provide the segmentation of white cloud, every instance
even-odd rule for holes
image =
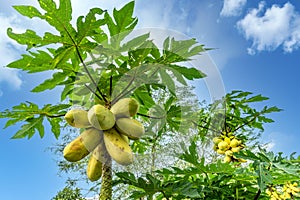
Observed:
[[[18,20],[16,16],[8,17],[6,17],[0,14],[1,29],[0,30],[0,55],[2,55],[0,61],[0,84],[7,83],[10,88],[15,89],[19,89],[22,83],[22,81],[18,73],[18,70],[5,68],[4,66],[6,65],[17,58],[19,54],[16,50],[17,50],[15,43],[15,42],[9,39],[6,33],[6,29],[9,27],[16,27],[16,24]],[[2,94],[3,96],[3,92],[1,92]],[[17,27],[16,30],[18,29]]]
[[[22,82],[22,80],[21,80],[17,70],[3,67],[1,67],[0,70],[0,83],[3,82],[7,83],[12,89],[20,89]]]
[[[222,16],[227,16],[225,17],[234,16],[239,16],[241,13],[243,8],[247,2],[247,0],[224,0],[223,7],[220,14]]]
[[[254,54],[258,51],[262,51],[266,50],[271,51],[277,49],[280,45],[285,52],[291,52],[296,49],[300,47],[300,17],[295,10],[294,6],[290,3],[286,3],[283,7],[273,4],[272,7],[265,10],[265,4],[262,2],[260,2],[258,8],[253,9],[241,20],[237,22],[237,27],[244,35],[247,40],[252,40],[252,46],[248,50],[248,54]]]

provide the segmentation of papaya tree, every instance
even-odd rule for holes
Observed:
[[[258,139],[265,123],[273,122],[266,114],[281,111],[276,107],[265,106],[261,109],[255,109],[249,104],[268,100],[261,95],[253,95],[248,92],[234,91],[204,108],[199,102],[194,100],[189,84],[198,79],[204,78],[205,74],[195,67],[187,67],[187,63],[196,56],[208,50],[194,39],[179,40],[167,36],[161,45],[156,44],[149,33],[132,36],[138,21],[133,15],[134,1],[128,3],[119,9],[113,9],[112,13],[100,8],[93,8],[84,16],[80,16],[72,23],[72,8],[70,0],[60,0],[58,5],[52,0],[38,0],[40,8],[22,5],[14,7],[21,15],[46,21],[55,31],[39,35],[33,30],[27,30],[23,33],[16,33],[10,28],[6,31],[10,38],[27,47],[26,52],[21,58],[7,65],[7,67],[19,69],[29,73],[52,72],[52,77],[34,87],[31,92],[39,93],[56,88],[60,88],[60,103],[41,106],[36,102],[23,102],[0,113],[0,118],[7,118],[6,127],[21,123],[20,130],[13,135],[13,139],[32,138],[37,132],[42,139],[47,131],[44,124],[49,123],[54,137],[60,138],[62,130],[69,130],[77,136],[68,139],[68,144],[59,149],[60,155],[67,160],[60,167],[85,169],[89,180],[101,184],[99,199],[111,199],[116,197],[138,199],[142,198],[155,199],[247,199],[269,198],[274,199],[296,199],[299,192],[299,159],[293,156],[287,157],[267,151]],[[147,165],[142,172],[132,173],[134,166]],[[125,184],[128,190],[126,194],[113,189]],[[139,159],[147,159],[149,164],[139,162]]]

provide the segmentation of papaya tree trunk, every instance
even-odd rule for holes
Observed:
[[[103,152],[102,156],[102,178],[101,187],[100,191],[99,200],[111,200],[112,198],[112,159],[107,150],[105,146],[104,141],[103,134],[101,134],[101,137],[100,142],[102,143],[101,148],[101,152]]]
[[[99,200],[111,200],[112,198],[112,161],[110,156],[108,155],[105,163],[103,163],[102,168],[102,180],[100,192]]]

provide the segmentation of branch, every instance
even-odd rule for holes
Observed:
[[[123,97],[129,93],[130,90],[131,93],[132,89],[131,89],[128,91],[124,94],[123,94],[132,84],[135,78],[135,74],[136,75],[135,73],[134,75],[126,87],[116,96],[112,102],[112,105],[122,98]],[[136,88],[135,86],[134,89]],[[135,72],[136,73],[136,69]]]
[[[191,121],[195,126],[206,129],[207,130],[209,130],[217,133],[220,131],[213,129],[209,128],[201,125],[194,121]]]
[[[46,113],[44,115],[49,118],[58,118],[66,116],[65,115],[65,114],[54,115],[50,115]]]
[[[111,74],[110,78],[110,82],[109,95],[111,99],[112,92],[113,82],[113,78]]]
[[[137,115],[149,118],[154,119],[163,119],[164,117],[165,116],[159,117],[151,116],[140,113],[137,113]]]
[[[113,105],[125,96],[130,93],[138,87],[134,87],[128,91],[124,94],[120,96],[119,97],[114,99],[111,103],[111,105]]]
[[[233,132],[234,132],[247,125],[254,121],[258,116],[260,114],[256,114],[252,119],[239,126],[232,131]]]
[[[93,90],[86,84],[85,83],[85,88],[86,86],[88,90],[92,92],[95,96],[101,100],[103,99]]]
[[[258,200],[261,193],[261,190],[259,189],[256,194],[254,198],[254,200]]]
[[[96,88],[102,98],[100,100],[104,99],[103,100],[107,103],[107,100],[103,94],[100,90],[97,84],[91,75],[81,55],[78,47],[76,43],[68,31],[66,29],[66,32],[72,41],[75,47],[76,51],[77,54],[84,68],[90,79]]]

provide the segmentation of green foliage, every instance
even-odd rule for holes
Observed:
[[[19,131],[12,137],[14,139],[27,137],[29,139],[34,135],[36,131],[37,131],[42,139],[45,133],[43,121],[46,117],[52,128],[52,131],[57,139],[60,133],[62,119],[60,117],[64,116],[65,110],[71,106],[68,104],[64,104],[54,105],[48,104],[41,108],[37,105],[31,102],[27,102],[13,107],[12,110],[6,110],[0,113],[0,118],[10,118],[6,123],[5,128],[14,125],[19,122],[26,122],[21,127]]]
[[[245,165],[238,164],[224,163],[219,160],[215,162],[208,162],[203,158],[198,158],[197,144],[191,141],[191,146],[182,154],[178,157],[183,161],[187,163],[184,168],[173,167],[169,168],[164,168],[155,172],[154,175],[146,174],[141,177],[136,177],[133,173],[127,172],[120,172],[116,174],[118,178],[115,184],[128,184],[134,187],[130,198],[135,199],[143,197],[160,199],[164,198],[181,199],[187,198],[196,199],[254,199],[259,193],[263,199],[266,197],[264,191],[271,185],[278,185],[286,183],[288,181],[299,181],[299,176],[300,168],[299,164],[292,164],[294,160],[287,160],[287,158],[280,158],[273,153],[262,150],[256,154],[246,151],[238,156],[246,159],[254,161]]]
[[[64,190],[59,191],[56,196],[51,199],[54,200],[76,200],[74,199],[79,200],[84,200],[86,199],[82,197],[81,193],[79,188],[72,189],[71,187],[66,187],[64,188],[62,189]]]
[[[52,0],[39,0],[40,9],[30,6],[13,6],[21,15],[31,18],[38,18],[48,23],[55,31],[38,35],[35,30],[27,30],[23,33],[16,33],[10,28],[6,31],[9,37],[27,48],[27,52],[20,59],[11,63],[6,67],[19,69],[29,73],[52,72],[52,76],[32,89],[33,94],[60,87],[62,91],[60,97],[62,103],[55,105],[48,104],[40,107],[37,103],[25,102],[4,111],[0,113],[0,118],[8,118],[5,128],[21,123],[20,128],[12,138],[31,138],[37,132],[42,139],[45,134],[44,122],[46,118],[55,137],[59,138],[61,129],[66,124],[62,117],[73,104],[89,109],[93,104],[100,103],[109,107],[122,98],[131,96],[141,104],[137,118],[145,123],[146,135],[139,140],[131,142],[133,151],[144,156],[147,162],[141,162],[144,170],[139,166],[137,171],[126,172],[119,170],[116,174],[115,187],[126,185],[129,192],[128,198],[135,199],[143,198],[154,199],[268,199],[265,190],[275,185],[282,185],[289,181],[299,182],[300,163],[299,158],[294,158],[293,154],[287,157],[264,150],[257,140],[259,135],[264,129],[264,124],[274,122],[266,115],[281,111],[278,107],[258,106],[269,98],[259,95],[254,95],[250,92],[233,91],[222,98],[205,107],[195,100],[187,81],[204,78],[205,74],[193,67],[187,67],[183,64],[199,54],[210,49],[198,44],[195,39],[181,40],[167,37],[162,44],[163,49],[159,49],[150,38],[150,33],[145,33],[133,38],[129,37],[139,21],[134,15],[134,1],[128,3],[119,9],[114,9],[112,13],[100,8],[93,8],[84,16],[79,16],[74,27],[72,23],[72,8],[70,0],[60,0],[58,5]],[[231,133],[245,144],[245,149],[233,154],[236,158],[245,159],[246,163],[235,162],[225,163],[221,161],[222,156],[211,152],[212,138],[224,133]],[[85,174],[86,159],[76,163],[59,162],[60,169],[65,172],[74,171]],[[82,199],[80,190],[67,187],[58,193],[54,199]],[[157,164],[166,153],[172,158],[169,162]],[[64,144],[59,146],[57,153],[60,153],[68,140],[62,137]]]
[[[164,49],[160,51],[149,38],[149,33],[141,35],[129,40],[127,38],[137,24],[137,18],[133,17],[134,1],[130,2],[120,9],[114,9],[112,15],[100,8],[91,8],[87,15],[77,17],[75,28],[71,23],[72,17],[72,8],[70,0],[59,1],[59,6],[52,0],[38,0],[40,8],[22,5],[13,7],[22,15],[31,18],[38,18],[46,22],[57,31],[53,33],[47,32],[40,36],[33,30],[27,30],[23,33],[16,33],[10,28],[6,31],[9,37],[22,45],[26,45],[28,54],[24,54],[21,59],[11,62],[7,67],[20,69],[29,73],[37,73],[45,71],[52,71],[52,77],[33,88],[32,92],[37,93],[53,89],[62,86],[61,101],[65,101],[68,106],[58,105],[61,109],[48,113],[49,104],[42,108],[36,108],[34,103],[30,103],[31,107],[27,109],[37,110],[32,113],[23,110],[24,102],[18,107],[14,107],[11,111],[7,110],[1,114],[2,118],[11,118],[7,123],[7,127],[25,119],[25,123],[13,138],[32,137],[37,130],[42,138],[44,134],[43,123],[44,116],[48,119],[55,137],[59,137],[59,124],[63,113],[73,104],[78,104],[87,108],[94,104],[93,100],[98,99],[113,103],[125,96],[135,95],[141,102],[145,114],[154,103],[152,93],[159,88],[167,89],[174,97],[176,93],[176,80],[180,83],[186,85],[186,79],[191,80],[205,77],[203,73],[196,69],[174,64],[188,60],[193,56],[207,50],[202,45],[198,45],[194,39],[181,41],[167,38],[164,43]],[[145,84],[145,80],[151,81]],[[167,120],[168,124],[173,121]],[[108,32],[103,31],[107,28]]]

